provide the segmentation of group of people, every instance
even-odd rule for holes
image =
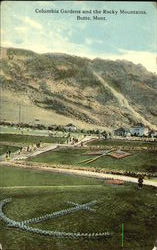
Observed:
[[[21,147],[19,151],[19,155],[20,154],[23,152],[31,152],[35,150],[36,150],[36,149],[41,147],[41,142],[39,142],[33,145],[29,145],[25,147]]]
[[[31,152],[35,150],[36,150],[36,149],[41,147],[41,141],[33,145],[29,145],[25,147],[20,147],[19,151],[18,152],[19,156],[22,152]],[[11,156],[11,150],[7,150],[5,156],[6,160],[9,160]]]

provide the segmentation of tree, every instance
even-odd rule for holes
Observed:
[[[51,93],[50,85],[49,87],[47,84],[48,83],[42,82],[39,83],[40,87],[40,90],[42,90],[44,94],[50,95]]]

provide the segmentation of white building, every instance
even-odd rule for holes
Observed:
[[[150,134],[151,137],[154,138],[156,137],[157,139],[157,131],[151,131]]]
[[[71,124],[68,124],[64,127],[66,131],[73,132],[75,132],[77,130],[76,126],[70,123]]]
[[[137,126],[130,128],[130,132],[132,136],[148,136],[149,134],[149,129],[143,125],[137,125]]]

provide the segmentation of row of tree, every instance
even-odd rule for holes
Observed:
[[[60,125],[52,125],[48,126],[41,124],[36,124],[22,123],[18,123],[2,121],[1,120],[0,125],[6,126],[15,127],[19,129],[25,128],[36,129],[43,130],[56,131],[67,132],[67,130],[64,126]],[[84,129],[76,129],[76,131],[71,131],[73,132],[85,134],[91,135],[89,134],[94,134],[104,136],[102,137],[107,138],[109,136],[111,136],[111,133],[107,133],[104,129],[104,131],[100,131],[99,129],[93,130],[95,129],[88,129],[90,130]]]

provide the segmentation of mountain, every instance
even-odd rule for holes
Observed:
[[[71,122],[81,127],[92,127],[117,128],[121,126],[129,126],[141,123],[156,130],[157,126],[157,75],[147,71],[142,65],[122,60],[111,61],[97,58],[93,60],[65,54],[57,53],[38,54],[34,52],[26,50],[13,48],[1,48],[1,98],[2,110],[1,119],[9,120],[32,121],[39,120],[43,123],[54,124],[64,124]]]

